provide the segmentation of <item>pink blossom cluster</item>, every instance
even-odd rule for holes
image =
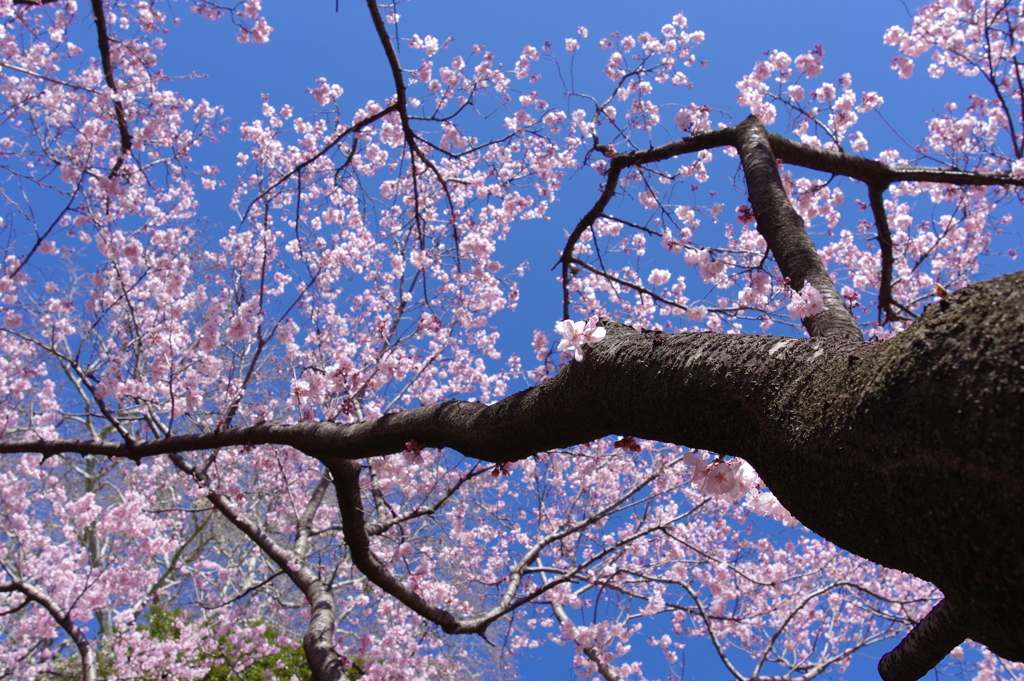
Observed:
[[[684,461],[694,469],[691,482],[702,493],[731,501],[737,501],[758,485],[760,481],[754,469],[744,461],[737,459],[728,460],[716,459],[708,463],[705,457],[706,453],[699,456],[692,451],[688,451],[684,456]]]
[[[775,496],[771,492],[763,491],[759,491],[750,498],[747,503],[747,507],[756,514],[766,517],[772,518],[780,522],[787,527],[795,527],[799,522],[784,508]]]
[[[599,325],[599,317],[591,316],[587,321],[574,321],[567,319],[556,323],[555,330],[563,336],[557,348],[558,352],[572,352],[576,361],[584,361],[583,346],[599,342],[606,336],[606,330]]]
[[[505,239],[527,221],[545,221],[570,177],[603,188],[615,156],[659,144],[669,115],[688,136],[726,125],[721,105],[678,103],[704,36],[679,13],[658,30],[591,40],[583,27],[559,49],[527,47],[511,60],[480,47],[455,55],[448,40],[404,30],[400,99],[389,82],[376,100],[352,102],[341,85],[321,77],[294,103],[269,94],[232,133],[218,104],[184,96],[163,74],[161,56],[180,31],[161,4],[107,0],[111,86],[98,47],[68,40],[96,24],[75,2],[0,4],[0,88],[6,103],[0,143],[3,167],[58,213],[50,224],[10,190],[0,275],[0,431],[5,439],[143,442],[264,423],[355,422],[454,398],[489,402],[559,370],[546,332],[534,332],[531,366],[499,344],[498,316],[516,309],[525,264],[506,256]],[[510,656],[549,640],[571,645],[580,671],[612,678],[646,678],[638,651],[649,648],[677,665],[688,636],[714,634],[728,663],[747,670],[769,658],[788,672],[842,667],[865,644],[897,635],[939,596],[926,584],[848,555],[801,529],[747,465],[626,436],[490,467],[403,437],[392,455],[360,463],[358,482],[369,545],[382,566],[426,601],[464,618],[493,612]],[[12,677],[72,676],[91,649],[113,677],[202,679],[224,656],[238,675],[300,645],[314,609],[311,585],[328,585],[336,626],[329,643],[368,678],[409,679],[483,675],[485,657],[470,643],[454,641],[370,581],[353,563],[324,466],[289,447],[251,444],[144,459],[139,465],[97,456],[0,457],[0,671]],[[707,150],[623,171],[614,187],[621,195],[578,240],[565,269],[566,318],[556,325],[557,349],[583,362],[585,346],[605,340],[602,316],[657,330],[764,331],[822,311],[821,293],[808,283],[791,293],[744,199],[729,203],[708,186],[715,155]],[[1021,19],[1011,5],[987,15],[969,2],[932,2],[909,29],[886,33],[903,71],[930,50],[940,72],[983,73],[996,89],[929,121],[926,150],[963,168],[1023,173],[1016,114],[999,103],[1020,96],[1012,78]],[[940,284],[955,289],[976,273],[1008,193],[907,181],[892,186],[884,202],[892,243],[892,296],[902,309],[920,310]],[[739,84],[741,102],[769,124],[789,112],[789,129],[808,145],[866,153],[870,146],[856,123],[884,101],[876,92],[855,93],[849,73],[826,77],[823,47],[795,56],[773,50]],[[844,188],[786,167],[782,182],[844,298],[874,337],[887,337],[907,322],[878,313],[881,253],[869,206]],[[189,5],[201,18],[230,18],[243,41],[264,44],[273,36],[257,0],[232,7],[196,0]],[[561,110],[557,58],[607,77],[605,96]],[[202,220],[224,186],[237,220],[221,228]],[[243,145],[236,158],[207,163],[205,148],[229,134]],[[1002,678],[1017,670],[982,652],[978,678]],[[792,527],[780,539],[756,533],[750,512]],[[893,150],[878,150],[880,161],[896,166],[912,162]],[[655,636],[641,617],[660,617],[671,623]],[[473,115],[494,106],[493,130]],[[629,594],[611,605],[605,593]]]
[[[956,102],[945,103],[947,114],[932,118],[928,123],[927,150],[959,167],[989,171],[1009,171],[1021,156],[1022,142],[1018,137],[1011,138],[1009,151],[1003,148],[1001,141],[1008,133],[1018,129],[1022,119],[1019,111],[1009,104],[1009,100],[1018,97],[1019,88],[1015,80],[1020,67],[1020,40],[1022,21],[1020,7],[1011,3],[968,3],[939,0],[924,5],[914,17],[910,30],[894,25],[884,35],[885,43],[899,50],[892,63],[902,79],[911,77],[916,60],[930,54],[929,76],[936,79],[949,72],[972,78],[980,75],[986,84],[962,107]]]
[[[825,310],[821,294],[810,282],[805,282],[804,286],[798,291],[793,292],[792,297],[792,302],[786,307],[793,319],[802,319],[819,314]]]

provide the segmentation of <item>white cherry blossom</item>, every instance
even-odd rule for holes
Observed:
[[[558,346],[558,351],[566,352],[573,351],[575,361],[582,361],[584,356],[582,350],[583,346],[601,341],[606,335],[605,329],[599,326],[599,320],[598,316],[592,316],[589,320],[573,322],[570,318],[555,324],[556,331],[563,336]]]

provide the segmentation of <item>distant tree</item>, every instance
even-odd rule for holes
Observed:
[[[301,106],[265,99],[261,119],[242,124],[237,178],[192,158],[229,131],[215,101],[186,99],[159,66],[164,43],[176,39],[169,3],[55,0],[0,0],[0,160],[5,201],[0,350],[0,677],[32,679],[79,669],[81,678],[255,678],[300,666],[290,654],[300,643],[315,680],[496,677],[514,672],[515,654],[550,640],[572,644],[581,670],[607,679],[644,678],[636,641],[661,649],[674,669],[687,636],[707,636],[735,679],[808,679],[846,665],[863,646],[913,630],[879,667],[887,681],[919,678],[968,638],[987,647],[975,656],[978,678],[1017,677],[1024,668],[1024,462],[1024,278],[1019,273],[973,284],[979,261],[1024,185],[1020,7],[1012,3],[939,0],[919,10],[911,28],[887,31],[901,76],[930,53],[929,75],[972,75],[983,93],[931,120],[917,159],[885,149],[872,161],[858,118],[882,104],[882,95],[821,81],[823,49],[792,57],[774,50],[739,82],[739,104],[753,115],[732,125],[704,102],[679,106],[702,35],[679,13],[656,33],[565,40],[571,54],[587,39],[603,51],[608,90],[585,98],[541,77],[562,49],[527,47],[509,69],[483,48],[461,56],[400,26],[395,5],[367,4],[393,79],[376,103],[345,105],[341,87],[321,78]],[[495,260],[502,241],[521,220],[543,219],[570,174],[597,196],[566,235],[559,265],[564,310],[556,349],[544,330],[535,331],[536,367],[497,351],[493,315],[516,306],[518,269]],[[192,12],[235,22],[242,42],[265,43],[271,33],[257,0],[230,7],[191,0]],[[747,191],[731,204],[704,189],[713,155],[738,158]],[[233,182],[234,226],[206,227],[201,194]]]

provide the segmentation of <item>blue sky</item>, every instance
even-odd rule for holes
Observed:
[[[612,2],[607,0],[521,0],[515,3],[486,0],[413,0],[400,5],[402,36],[416,33],[455,38],[450,53],[468,53],[473,44],[483,44],[510,67],[525,44],[562,46],[564,37],[576,37],[578,26],[587,26],[591,36],[577,55],[580,90],[592,82],[607,90],[607,82],[598,73],[605,60],[597,54],[596,39],[616,30],[626,35],[657,30],[681,10],[689,19],[689,28],[706,31],[706,40],[696,53],[708,66],[689,70],[695,87],[681,97],[731,112],[734,121],[748,113],[735,105],[735,84],[765,52],[778,48],[795,56],[821,43],[825,49],[825,78],[834,81],[843,72],[852,72],[855,90],[878,90],[887,100],[881,111],[887,121],[913,143],[923,137],[925,119],[953,99],[960,99],[974,84],[949,77],[935,81],[920,73],[908,82],[899,80],[888,64],[895,51],[882,43],[883,30],[896,23],[909,27],[911,13],[899,0],[862,0],[856,3],[822,2],[818,0],[752,0]],[[183,13],[181,31],[170,35],[163,68],[169,75],[206,74],[204,78],[176,83],[183,92],[224,105],[234,131],[240,122],[259,117],[262,93],[270,93],[273,105],[295,104],[300,112],[312,103],[306,91],[321,76],[346,88],[340,105],[352,111],[370,99],[382,101],[392,93],[389,71],[362,1],[340,0],[337,12],[333,0],[265,0],[265,13],[275,30],[267,46],[241,45],[234,40],[234,28],[227,22],[210,23]],[[532,330],[539,327],[549,331],[560,316],[560,292],[550,268],[555,260],[562,230],[529,223],[510,238],[504,262],[513,265],[528,257],[532,269],[523,283],[521,304],[514,317],[499,315],[503,349],[529,357]],[[523,678],[574,679],[570,648],[545,645],[536,663],[524,663]],[[726,678],[726,670],[709,657],[710,645],[695,641],[687,651],[684,679]],[[568,189],[552,212],[552,223],[569,228],[586,209],[592,185]],[[225,135],[222,144],[202,150],[199,162],[218,164],[229,183],[235,154],[244,148],[234,135]],[[229,189],[202,195],[206,217],[214,223],[231,224],[233,219],[226,206]],[[861,126],[872,142],[872,152],[900,144],[881,119],[872,117]],[[875,680],[874,660],[864,655],[842,678]],[[731,191],[732,172],[716,162],[723,186]],[[668,673],[657,653],[650,660],[650,674]],[[1005,260],[982,273],[989,277],[1013,266]],[[417,65],[421,54],[406,50],[407,66]],[[639,640],[634,649],[647,647]],[[786,132],[779,124],[772,131]]]
[[[562,47],[565,37],[577,37],[577,26],[587,26],[591,35],[576,54],[573,69],[577,90],[606,96],[610,82],[599,72],[607,55],[599,54],[597,39],[613,31],[629,34],[656,32],[680,10],[689,18],[689,28],[703,30],[707,39],[695,52],[707,66],[688,69],[694,88],[679,92],[680,101],[708,104],[737,122],[749,113],[735,104],[736,82],[768,51],[779,48],[794,56],[822,43],[825,49],[823,80],[835,81],[841,73],[852,72],[855,91],[877,90],[886,98],[879,114],[866,115],[859,126],[869,136],[872,154],[891,145],[910,157],[914,152],[890,131],[889,124],[908,142],[917,143],[925,133],[924,121],[951,99],[960,99],[977,83],[953,77],[931,80],[922,70],[911,80],[900,80],[888,64],[895,51],[882,43],[882,33],[893,24],[910,25],[910,12],[899,0],[867,0],[851,10],[850,5],[799,0],[631,3],[525,0],[516,4],[479,0],[411,0],[400,5],[400,35],[424,34],[453,38],[449,51],[435,57],[439,63],[480,43],[511,67],[526,44],[552,43],[564,69],[571,65]],[[294,104],[300,116],[313,102],[306,92],[320,76],[346,89],[338,104],[351,112],[371,99],[382,101],[392,93],[390,75],[363,2],[326,0],[265,1],[265,13],[275,30],[268,45],[238,45],[230,22],[210,22],[183,13],[183,31],[171,35],[163,67],[168,74],[205,74],[202,78],[174,84],[194,98],[202,96],[224,106],[234,132],[242,122],[259,117],[263,93],[270,94],[272,105]],[[571,228],[593,200],[596,183],[594,177],[569,178],[547,222],[523,222],[498,253],[508,267],[528,259],[531,268],[521,284],[521,303],[514,317],[499,313],[503,349],[528,357],[533,328],[549,330],[561,316],[560,287],[550,269],[557,258],[564,231]],[[236,153],[245,149],[235,135],[225,135],[221,144],[201,150],[198,160],[219,164],[222,178],[230,182]],[[728,210],[744,200],[734,187],[735,163],[719,156],[711,172]],[[205,217],[214,223],[231,224],[237,219],[226,209],[229,188],[213,194],[201,192]],[[423,53],[405,48],[400,53],[406,67],[417,66]],[[555,106],[566,106],[552,94],[553,81],[538,85]],[[847,190],[848,201],[867,196],[857,186]],[[781,118],[772,131],[786,133]],[[983,277],[1004,271],[1001,264]]]

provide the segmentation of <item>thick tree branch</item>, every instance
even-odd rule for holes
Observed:
[[[892,288],[892,279],[894,262],[892,238],[887,215],[885,211],[883,193],[885,188],[880,185],[869,185],[869,200],[878,233],[878,238],[881,264],[879,290],[879,323],[886,323],[903,319],[893,310],[893,306],[899,306],[893,295]]]
[[[822,172],[850,177],[868,185],[870,203],[878,234],[881,268],[879,290],[879,315],[882,323],[905,319],[892,308],[899,307],[905,315],[910,312],[895,300],[892,292],[893,246],[887,217],[884,210],[883,193],[891,184],[899,182],[929,182],[968,186],[986,186],[995,185],[1024,187],[1024,178],[1017,178],[1005,173],[988,173],[964,171],[953,168],[937,168],[891,165],[838,150],[814,148],[775,134],[768,134],[771,147],[778,158],[787,163]]]
[[[960,626],[954,610],[944,599],[930,611],[921,622],[917,624],[896,648],[882,657],[879,662],[878,671],[884,681],[916,681],[924,676],[958,645],[962,643],[966,637]]]
[[[426,619],[439,625],[448,634],[473,633],[483,633],[488,622],[462,622],[450,613],[428,603],[415,591],[399,581],[380,561],[372,550],[366,528],[359,483],[360,464],[342,459],[330,466],[334,478],[345,541],[349,549],[353,564],[372,582]]]
[[[799,291],[807,280],[821,293],[827,312],[803,320],[811,337],[836,336],[859,340],[862,336],[855,319],[845,306],[820,259],[800,217],[790,203],[782,185],[775,159],[819,171],[853,178],[867,183],[879,238],[882,268],[879,296],[880,309],[886,322],[901,318],[892,308],[901,307],[892,296],[892,244],[881,196],[891,183],[907,181],[933,182],[967,186],[1003,185],[1024,186],[1024,180],[1000,173],[981,173],[950,169],[890,165],[843,152],[811,147],[775,134],[768,133],[756,117],[752,116],[736,126],[689,137],[649,149],[614,155],[609,164],[605,184],[598,199],[569,235],[561,257],[564,318],[570,317],[569,285],[573,264],[582,264],[572,253],[581,236],[601,217],[618,187],[623,170],[706,149],[734,145],[739,151],[759,232],[764,236],[784,276],[788,277],[793,288]]]
[[[810,282],[821,294],[826,310],[820,314],[803,319],[804,325],[811,337],[830,337],[860,340],[863,336],[858,324],[843,302],[817,252],[802,219],[791,204],[784,188],[765,128],[755,116],[750,116],[736,127],[737,141],[736,145],[744,170],[750,203],[757,221],[757,227],[774,255],[781,271],[795,290],[801,290],[806,282]]]
[[[458,618],[451,613],[428,603],[412,588],[398,580],[371,550],[370,539],[375,528],[366,525],[359,482],[360,464],[341,459],[333,467],[344,536],[354,564],[374,584],[450,634],[474,633],[483,636],[490,625],[501,617],[538,598],[555,587],[576,579],[593,565],[645,535],[663,528],[659,526],[645,527],[634,533],[620,537],[618,541],[591,555],[571,569],[561,573],[558,578],[545,581],[541,586],[531,588],[527,594],[518,595],[522,580],[547,546],[577,534],[586,528],[601,522],[648,486],[656,476],[656,471],[639,481],[610,503],[580,521],[569,524],[540,538],[523,556],[510,571],[502,594],[495,605],[482,614],[469,618]],[[667,525],[678,519],[666,520]]]
[[[71,451],[136,458],[200,448],[252,444],[287,444],[321,460],[333,471],[346,518],[346,538],[359,554],[362,516],[356,459],[401,452],[410,439],[431,447],[451,447],[476,458],[502,463],[616,433],[746,457],[783,504],[812,530],[854,553],[934,582],[956,608],[963,633],[1008,659],[1024,659],[1024,564],[1024,532],[1019,521],[1019,491],[1024,485],[1024,470],[1019,457],[1024,409],[1024,385],[1018,379],[1024,356],[1024,274],[1014,274],[967,287],[932,305],[906,332],[886,342],[868,343],[835,338],[799,339],[696,333],[665,334],[659,344],[625,326],[606,321],[607,337],[545,383],[488,406],[450,401],[355,424],[317,423],[260,426],[155,440],[134,445],[81,441],[0,443],[0,451]],[[373,563],[356,564],[373,574]]]
[[[1024,178],[1014,177],[1008,174],[965,171],[953,168],[931,168],[927,167],[891,165],[841,151],[811,147],[774,133],[769,133],[768,137],[773,153],[783,162],[826,173],[846,176],[861,181],[870,186],[875,185],[885,187],[896,182],[929,182],[969,186],[981,186],[1004,185],[1024,187]]]
[[[96,681],[98,677],[96,655],[92,643],[86,634],[72,619],[69,612],[65,612],[55,600],[43,591],[24,581],[17,580],[4,584],[0,584],[0,592],[20,592],[29,601],[37,603],[45,609],[53,619],[65,632],[78,648],[81,659],[82,673],[82,681]]]

